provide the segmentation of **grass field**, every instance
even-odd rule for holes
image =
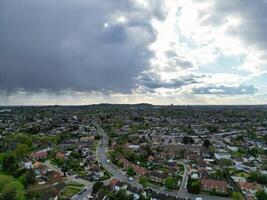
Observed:
[[[236,176],[247,178],[249,177],[249,174],[248,174],[244,172],[240,172],[233,175]]]
[[[81,190],[81,187],[78,187],[68,186],[63,190],[62,194],[62,198],[63,197],[67,199],[71,199],[70,198]]]

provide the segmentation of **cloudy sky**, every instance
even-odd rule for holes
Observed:
[[[267,104],[267,0],[261,0],[254,1],[246,0],[97,0],[0,0],[0,105],[90,104],[95,103],[139,103],[143,102],[157,104]]]

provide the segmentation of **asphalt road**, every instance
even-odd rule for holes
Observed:
[[[180,187],[179,192],[181,197],[182,196],[186,196],[184,197],[188,196],[187,185],[189,172],[188,167],[188,165],[183,163],[184,169],[184,173],[182,181]]]
[[[97,149],[97,157],[99,161],[99,162],[102,166],[104,168],[116,178],[122,182],[124,182],[128,184],[139,188],[144,188],[139,183],[134,180],[135,181],[129,181],[128,177],[122,173],[120,169],[115,166],[110,162],[107,162],[108,159],[106,154],[108,150],[108,136],[103,129],[99,126],[97,128],[99,133],[102,137]],[[188,169],[186,164],[184,164],[185,170],[180,190],[178,191],[169,191],[164,188],[148,187],[151,189],[159,193],[169,196],[177,197],[186,198],[194,200],[198,197],[200,197],[204,200],[230,200],[231,198],[220,197],[204,195],[199,195],[189,194],[187,191],[186,186],[188,178]]]
[[[108,137],[106,133],[99,127],[98,128],[100,135],[102,135],[102,138],[99,145],[98,144],[97,153],[97,157],[103,168],[104,168],[116,178],[122,182],[124,182],[139,188],[142,188],[142,184],[141,186],[138,182],[132,181],[130,181],[127,176],[126,176],[115,166],[110,162],[106,161],[108,160],[106,153],[108,149]]]
[[[71,200],[88,200],[91,196],[92,190],[92,186],[90,187],[88,187],[82,191],[72,197]]]

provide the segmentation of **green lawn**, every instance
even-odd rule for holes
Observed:
[[[85,186],[85,185],[80,183],[74,182],[71,183],[67,185],[73,187],[77,187],[81,188]]]
[[[240,172],[233,175],[236,176],[247,178],[249,177],[249,174],[248,174],[244,172]]]
[[[0,171],[0,175],[8,175],[9,177],[9,173],[4,171]]]
[[[62,195],[62,197],[64,197],[68,199],[69,199],[74,195],[80,191],[82,189],[79,187],[68,186],[63,190]]]

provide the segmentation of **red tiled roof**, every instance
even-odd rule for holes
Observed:
[[[48,154],[47,151],[41,151],[33,153],[31,155],[32,158],[43,158],[47,157]]]
[[[224,181],[220,181],[209,179],[201,179],[201,183],[202,187],[209,188],[215,188],[222,189],[226,190],[228,186],[227,184],[228,183]]]
[[[110,181],[110,185],[112,186],[116,185],[119,181],[118,179],[114,178]]]
[[[261,188],[261,186],[260,185],[256,183],[244,182],[240,182],[239,184],[241,189],[250,190],[260,190]]]
[[[57,152],[56,154],[56,158],[64,158],[65,156],[65,154],[61,152]]]

